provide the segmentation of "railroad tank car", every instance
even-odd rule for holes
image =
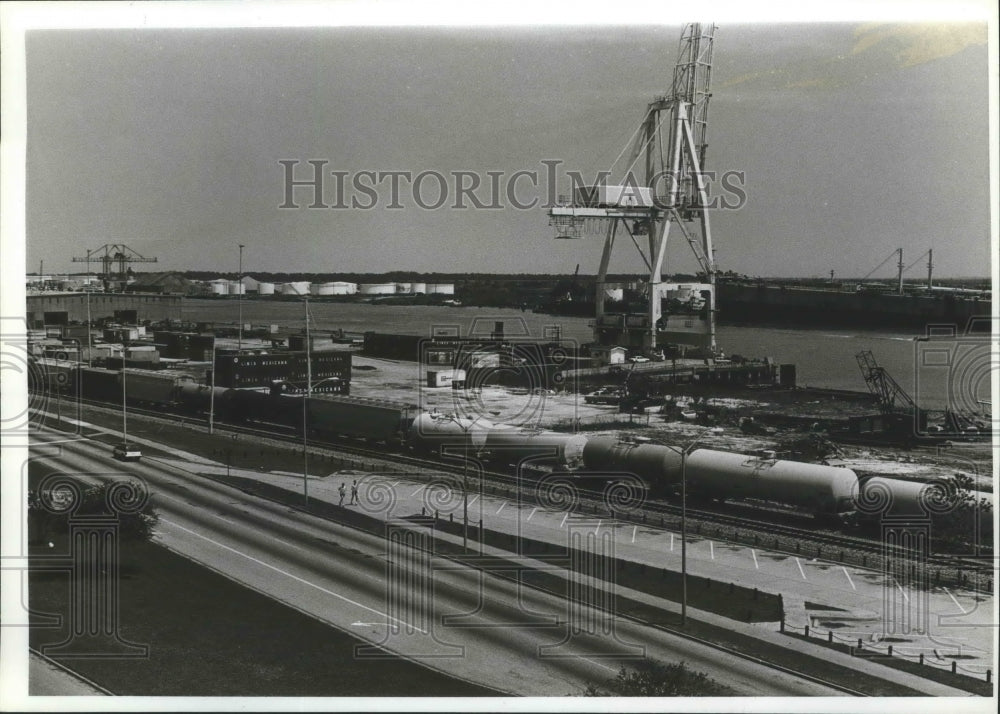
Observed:
[[[579,435],[517,428],[504,425],[495,425],[486,432],[485,446],[490,460],[496,463],[517,464],[526,461],[533,465],[549,464],[568,469],[577,468],[582,462],[584,449],[587,442],[586,437]]]
[[[954,507],[955,495],[950,492],[946,480],[937,480],[928,482],[878,477],[872,477],[865,480],[855,491],[857,511],[861,518],[875,518],[900,516],[923,517],[946,513]],[[993,493],[972,490],[969,494],[978,505],[983,498],[992,505]]]
[[[704,497],[725,500],[737,498],[748,498],[772,501],[804,508],[818,515],[835,515],[853,512],[858,478],[854,471],[844,468],[789,461],[764,459],[740,454],[703,449],[697,449],[688,456],[686,473],[689,492]],[[675,478],[679,478],[679,461]]]
[[[487,435],[496,425],[485,419],[468,419],[454,415],[428,412],[421,412],[413,421],[407,436],[407,443],[416,450],[428,453],[461,456],[467,451],[471,454],[481,454],[485,452]]]
[[[309,431],[328,438],[347,437],[363,439],[375,443],[401,445],[418,411],[417,405],[359,397],[339,395],[321,395],[308,398],[307,410]],[[301,404],[296,397],[283,396],[279,399],[291,400]]]
[[[650,490],[662,492],[680,480],[680,454],[666,446],[648,443],[621,440],[615,437],[598,436],[587,439],[583,449],[583,463],[589,472],[631,473],[641,478]]]

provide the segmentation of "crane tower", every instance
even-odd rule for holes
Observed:
[[[715,353],[715,270],[705,177],[708,111],[715,25],[692,23],[684,27],[669,93],[651,101],[636,133],[629,164],[620,185],[573,186],[572,196],[563,198],[549,210],[550,224],[556,228],[557,238],[580,238],[587,223],[601,223],[605,237],[596,286],[594,340],[598,345],[618,345],[649,353],[669,344],[698,347],[706,352]],[[667,245],[673,224],[693,251],[700,266],[701,282],[681,284],[663,281]],[[609,284],[608,266],[617,241],[632,244],[646,267],[639,284]]]
[[[128,266],[132,263],[144,263],[157,262],[157,258],[148,258],[141,255],[126,245],[122,244],[106,244],[98,248],[88,251],[86,257],[73,257],[71,262],[85,262],[89,273],[91,261],[99,261],[102,267],[101,276],[106,285],[119,279],[123,284],[127,279],[129,270]],[[117,264],[117,271],[112,270]]]

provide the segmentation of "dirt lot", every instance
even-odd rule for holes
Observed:
[[[590,434],[627,432],[667,444],[687,444],[697,438],[705,448],[747,453],[774,449],[778,456],[798,460],[824,460],[851,468],[861,473],[924,480],[946,477],[959,473],[970,475],[982,490],[992,491],[992,455],[989,445],[959,444],[947,449],[927,448],[906,449],[836,444],[810,432],[807,428],[774,428],[774,434],[750,435],[739,429],[741,416],[778,412],[803,419],[841,419],[850,414],[871,412],[873,408],[868,402],[824,396],[797,397],[793,394],[763,391],[738,397],[713,397],[698,400],[699,407],[716,410],[719,416],[715,425],[697,424],[678,415],[695,407],[694,396],[672,396],[678,406],[662,414],[658,407],[639,415],[619,414],[616,405],[586,405],[581,394],[567,393],[530,394],[523,390],[486,386],[476,394],[459,389],[426,387],[426,367],[412,362],[386,360],[354,355],[351,395],[414,403],[423,409],[440,411],[500,423],[547,428],[578,429]]]

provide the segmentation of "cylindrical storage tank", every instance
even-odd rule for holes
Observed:
[[[311,283],[307,281],[298,281],[286,283],[282,286],[282,294],[287,295],[307,295],[310,291]]]
[[[660,489],[679,482],[680,454],[665,446],[653,444],[621,441],[614,437],[599,436],[587,439],[583,449],[583,461],[588,472],[623,473],[631,473],[642,479],[650,489]]]
[[[396,293],[396,287],[395,283],[382,283],[380,284],[360,284],[358,287],[358,292],[367,295],[391,295]]]
[[[427,284],[423,282],[416,282],[411,284],[411,289],[414,294],[427,294]]]
[[[311,294],[317,296],[329,296],[334,294],[334,285],[331,283],[318,284],[312,284],[310,290]]]
[[[258,285],[258,295],[273,295],[275,292],[275,284],[268,282],[259,282]]]
[[[395,290],[397,294],[410,294],[412,291],[412,284],[405,282],[397,282],[395,285]]]
[[[476,453],[485,449],[487,435],[494,426],[491,422],[482,419],[472,420],[455,416],[423,412],[414,421],[410,428],[409,438],[412,445],[423,450],[435,453],[461,456],[467,447],[470,453]]]
[[[426,292],[429,294],[434,294],[455,295],[455,289],[454,284],[436,284],[428,283]]]
[[[698,448],[687,457],[687,473],[688,489],[705,497],[721,499],[744,498],[767,500],[806,508],[816,513],[846,513],[854,510],[854,497],[858,478],[854,471],[844,468],[789,461],[773,461],[745,455]]]
[[[328,283],[333,287],[333,294],[338,295],[349,295],[357,293],[357,284],[353,283],[337,281],[337,282]]]
[[[228,286],[228,282],[213,282],[209,284],[213,295],[221,296],[228,295],[229,290]]]
[[[489,459],[497,463],[512,464],[529,463],[533,465],[542,464],[550,464],[570,468],[580,465],[588,438],[581,435],[541,431],[523,430],[502,425],[489,430],[486,439],[486,447],[489,452]]]
[[[242,282],[238,281],[228,281],[228,295],[241,295],[245,294],[246,290],[246,286]]]

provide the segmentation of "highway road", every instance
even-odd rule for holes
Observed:
[[[446,673],[514,694],[535,696],[580,694],[588,684],[603,683],[637,652],[668,663],[681,661],[748,696],[834,696],[842,692],[625,619],[614,619],[615,636],[571,636],[567,603],[557,596],[518,586],[512,581],[488,576],[434,556],[433,589],[427,592],[430,580],[422,577],[426,563],[420,554],[405,548],[388,556],[386,540],[211,482],[149,457],[127,465],[112,459],[108,445],[82,440],[58,444],[59,453],[37,457],[48,470],[76,474],[89,481],[139,477],[147,483],[160,519],[155,538],[164,545],[323,622]],[[404,585],[387,595],[387,572]]]

